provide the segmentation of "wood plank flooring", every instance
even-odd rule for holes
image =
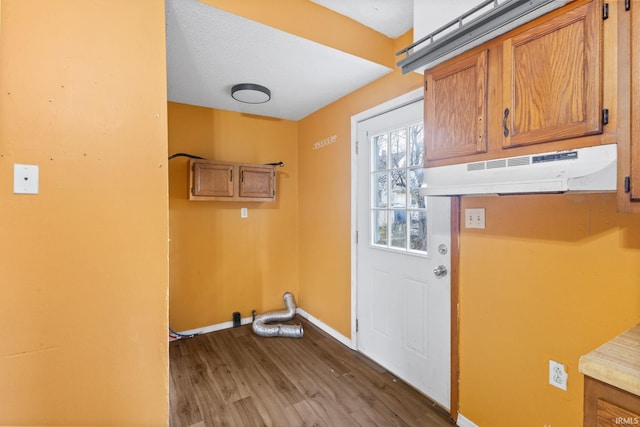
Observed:
[[[304,325],[303,339],[267,338],[254,336],[250,325],[211,333],[170,343],[170,426],[175,427],[325,426],[329,427],[374,426],[398,426],[443,427],[453,425],[448,415],[424,396],[365,357],[351,350],[305,320],[297,316],[293,321]]]

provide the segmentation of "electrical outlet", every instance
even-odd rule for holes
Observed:
[[[471,208],[469,209],[465,209],[465,228],[470,228],[485,229],[485,208]]]
[[[565,391],[567,390],[567,381],[568,375],[563,364],[549,359],[549,384],[550,384]]]
[[[244,208],[241,208],[241,218],[248,218],[248,209],[246,207],[242,207]]]

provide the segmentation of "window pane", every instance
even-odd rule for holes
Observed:
[[[372,199],[373,207],[381,208],[388,207],[388,175],[386,171],[381,173],[372,173]]]
[[[409,166],[423,166],[424,148],[424,141],[423,124],[419,123],[409,127],[409,152],[410,150]]]
[[[397,248],[406,249],[407,245],[406,228],[406,210],[394,210],[390,212],[392,216],[391,221],[391,242],[390,246]]]
[[[391,132],[390,135],[390,163],[391,161],[390,169],[406,167],[406,129],[399,129]]]
[[[409,211],[410,221],[410,245],[408,249],[426,252],[427,248],[426,243],[426,224],[427,217],[425,211]]]
[[[409,186],[410,190],[409,203],[411,208],[425,208],[424,197],[420,196],[419,191],[421,187],[424,182],[424,168],[415,168],[409,170]]]
[[[391,184],[391,207],[397,208],[402,207],[406,207],[407,201],[407,175],[406,171],[394,170],[390,172]]]
[[[373,210],[372,213],[372,242],[374,245],[378,245],[387,246],[387,232],[388,228],[387,217],[387,211],[381,210]]]
[[[372,166],[373,164],[372,170],[383,170],[387,169],[388,140],[388,134],[380,134],[382,135],[377,135],[372,138]]]

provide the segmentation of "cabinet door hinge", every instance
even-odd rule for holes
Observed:
[[[603,109],[602,112],[602,123],[603,125],[607,125],[609,122],[609,110],[607,109]]]
[[[626,193],[630,193],[631,191],[631,183],[630,176],[626,176],[624,179],[624,192]]]
[[[195,192],[194,187],[191,187],[191,194],[194,195],[195,195]]]
[[[625,11],[629,11],[631,6],[631,0],[625,0]]]
[[[428,87],[428,83],[425,79],[424,90],[427,91]]]
[[[603,14],[602,19],[605,20],[609,18],[609,5],[608,3],[604,3],[603,6]]]

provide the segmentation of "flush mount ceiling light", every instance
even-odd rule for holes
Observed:
[[[271,97],[271,91],[267,88],[258,84],[246,83],[241,83],[233,86],[231,90],[231,96],[235,99],[240,102],[251,104],[260,104],[269,101]]]

